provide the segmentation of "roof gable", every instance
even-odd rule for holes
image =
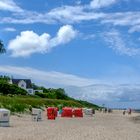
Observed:
[[[32,84],[30,79],[12,79],[12,84],[18,85],[19,82],[24,81],[26,84],[26,88],[32,88]]]

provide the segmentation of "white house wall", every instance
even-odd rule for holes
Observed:
[[[35,94],[34,93],[34,90],[31,88],[26,89],[26,91],[31,95]]]
[[[18,86],[26,90],[26,82],[22,80],[18,83]]]

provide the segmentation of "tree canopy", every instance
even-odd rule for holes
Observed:
[[[4,45],[2,41],[0,39],[0,52],[1,54],[6,52],[6,48],[5,50]]]

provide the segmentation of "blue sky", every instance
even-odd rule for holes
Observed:
[[[49,87],[62,87],[66,89],[67,94],[73,97],[91,101],[100,104],[104,103],[108,106],[119,107],[131,107],[140,108],[140,50],[139,46],[140,42],[140,0],[58,0],[29,0],[0,0],[0,38],[4,43],[8,53],[1,55],[0,64],[0,72],[3,74],[11,75],[16,78],[31,78],[35,83]]]

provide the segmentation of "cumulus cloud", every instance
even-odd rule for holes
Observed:
[[[107,7],[115,3],[116,2],[118,1],[116,0],[92,0],[90,4],[91,7],[95,9],[98,9],[103,7]]]
[[[60,28],[56,36],[57,37],[51,38],[51,36],[47,33],[43,33],[42,35],[38,35],[38,34],[32,31],[22,31],[20,35],[19,35],[14,39],[10,41],[8,46],[8,50],[12,52],[12,56],[17,57],[21,56],[22,57],[30,56],[31,54],[36,53],[44,53],[48,52],[51,48],[58,46],[58,45],[67,43],[73,39],[74,39],[77,33],[77,31],[73,29],[74,28],[70,25],[65,25]]]
[[[12,0],[1,0],[0,3],[0,10],[8,11],[15,12],[23,12],[23,10]]]
[[[8,48],[11,52],[12,50],[12,56],[18,57],[19,56],[28,56],[32,54],[33,53],[38,52],[42,52],[46,51],[49,45],[49,43],[50,35],[45,33],[41,35],[40,36],[32,31],[22,31],[24,32],[20,32],[22,33],[14,39],[10,41],[9,46],[8,44]]]
[[[74,38],[75,38],[75,37],[77,33],[77,31],[73,29],[73,27],[69,25],[64,25],[66,26],[61,27],[59,31],[58,32],[56,37],[52,39],[51,40],[50,42],[52,47],[54,47],[60,44],[64,44],[69,42],[70,41]]]

